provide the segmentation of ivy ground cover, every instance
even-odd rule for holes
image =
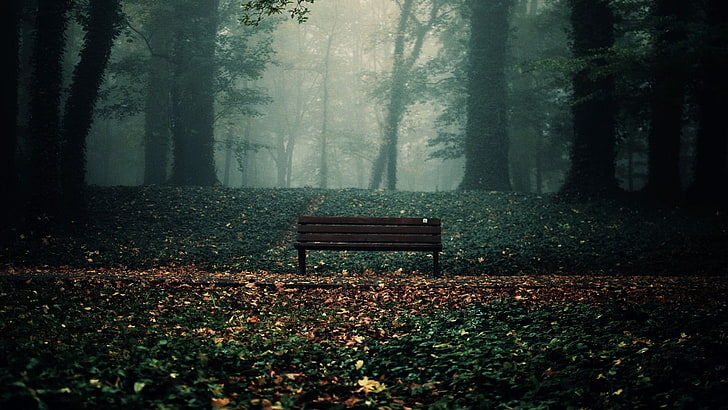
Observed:
[[[175,281],[36,277],[29,279],[0,279],[0,408],[509,408],[722,408],[728,400],[728,313],[725,280],[659,287],[579,286],[512,286],[506,280],[493,287],[463,282],[431,284],[297,286],[280,283],[197,284]]]
[[[194,265],[209,271],[293,273],[297,271],[296,251],[293,247],[296,217],[305,214],[348,216],[391,216],[441,218],[443,225],[442,270],[449,275],[593,274],[622,275],[719,275],[728,273],[728,220],[724,214],[645,204],[628,198],[619,201],[584,203],[564,201],[555,196],[497,192],[446,192],[424,193],[357,190],[271,189],[235,189],[215,187],[113,187],[89,189],[89,220],[74,227],[52,231],[11,232],[0,240],[0,264],[15,266],[45,266],[89,269],[114,268],[146,269],[157,267]],[[314,251],[310,253],[310,272],[320,274],[350,272],[417,272],[428,274],[432,268],[431,257],[424,253],[392,252],[336,252]]]

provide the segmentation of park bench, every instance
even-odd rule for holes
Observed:
[[[441,233],[441,223],[439,219],[427,218],[349,217],[314,216],[300,216],[297,223],[297,241],[294,245],[298,251],[299,267],[299,272],[303,275],[306,269],[306,250],[363,251],[414,251],[433,252],[433,270],[435,275],[439,275],[439,254],[442,250]]]

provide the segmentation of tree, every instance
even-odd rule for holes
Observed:
[[[109,86],[114,103],[109,104],[110,111],[116,112],[115,117],[130,117],[137,114],[144,114],[144,184],[178,183],[169,177],[169,161],[173,156],[172,128],[177,127],[177,136],[186,134],[185,126],[199,126],[199,121],[191,120],[181,123],[174,118],[173,106],[183,93],[173,93],[173,85],[177,84],[180,91],[186,78],[194,84],[202,66],[187,63],[192,59],[201,60],[214,55],[211,66],[213,103],[212,126],[226,127],[224,141],[212,140],[212,144],[202,144],[197,147],[207,158],[212,158],[216,147],[233,147],[239,144],[229,126],[259,113],[252,106],[269,102],[265,92],[248,86],[248,80],[260,78],[272,54],[270,33],[275,25],[275,18],[254,28],[241,25],[237,14],[240,3],[234,0],[220,0],[216,16],[218,30],[207,29],[214,38],[203,41],[203,25],[208,24],[208,20],[194,17],[195,10],[189,10],[188,0],[168,0],[153,2],[127,0],[127,25],[129,37],[114,66],[115,82]],[[193,157],[191,161],[184,161],[177,165],[183,168],[196,165]],[[185,67],[176,66],[178,61],[185,63]],[[137,86],[140,78],[144,79],[141,87]],[[204,47],[207,57],[199,53]],[[213,165],[205,172],[214,171]]]
[[[684,95],[687,79],[686,49],[682,46],[686,39],[686,16],[691,7],[690,3],[683,0],[655,0],[654,11],[656,26],[651,70],[652,76],[651,117],[648,141],[648,182],[645,190],[650,196],[664,200],[676,200],[681,193],[680,170],[679,165],[681,132],[683,123],[683,113]]]
[[[17,175],[15,167],[15,159],[17,143],[18,87],[19,61],[18,55],[19,51],[20,0],[7,0],[2,3],[2,27],[4,31],[2,37],[4,42],[2,52],[8,57],[5,68],[5,72],[2,77],[3,103],[2,136],[0,140],[0,161],[2,165],[0,172],[0,195],[7,199],[6,208],[0,218],[0,231],[5,232],[5,227],[11,222],[14,217],[17,201]]]
[[[572,30],[572,51],[575,58],[582,61],[583,65],[572,78],[573,94],[572,110],[574,129],[574,139],[571,150],[571,166],[561,190],[564,194],[588,198],[612,194],[618,190],[615,175],[615,122],[616,108],[614,75],[608,69],[607,53],[614,44],[614,17],[608,0],[570,0],[571,10],[570,19]]]
[[[62,61],[65,49],[66,29],[68,22],[67,14],[71,6],[71,0],[38,0],[35,35],[33,43],[31,90],[29,117],[29,124],[32,168],[30,177],[32,214],[40,218],[55,218],[59,216],[60,187],[59,182],[60,134],[60,118],[59,114],[63,79]]]
[[[699,108],[699,121],[694,169],[694,179],[689,189],[690,200],[702,204],[718,205],[724,207],[728,206],[728,124],[725,119],[725,108],[728,104],[728,80],[725,74],[728,70],[728,39],[726,35],[728,28],[728,7],[724,1],[716,0],[707,0],[704,21],[705,28],[701,42],[698,66],[699,80],[697,95],[697,101]]]
[[[178,26],[175,34],[172,94],[172,133],[174,144],[174,152],[171,182],[178,185],[215,185],[217,180],[213,155],[214,151],[214,83],[216,70],[215,59],[215,51],[218,22],[218,12],[219,0],[191,0],[182,2],[175,8],[176,18],[186,23]]]
[[[35,37],[33,45],[30,110],[29,121],[32,169],[31,174],[31,212],[41,219],[45,217],[65,222],[83,216],[86,161],[85,143],[93,118],[94,109],[120,19],[119,0],[91,0],[81,14],[85,33],[79,61],[74,68],[62,118],[61,105],[63,78],[62,60],[64,55],[69,14],[74,1],[51,1],[39,0],[37,9]]]
[[[249,25],[258,25],[264,17],[282,13],[287,11],[291,16],[300,22],[306,21],[309,10],[306,6],[307,3],[313,4],[315,0],[246,0],[242,6],[244,11],[243,22]],[[292,3],[295,6],[291,7]]]
[[[327,35],[326,44],[322,64],[322,76],[321,80],[322,90],[322,95],[321,99],[322,107],[320,156],[319,179],[319,187],[323,189],[328,189],[329,169],[328,158],[329,150],[328,146],[329,108],[330,100],[329,95],[331,64],[331,59],[332,43],[335,36],[338,17],[338,10],[334,16],[331,28]]]
[[[144,107],[145,122],[144,139],[144,184],[162,184],[167,181],[167,177],[171,145],[171,79],[172,75],[171,60],[172,56],[171,52],[174,23],[170,21],[172,6],[163,2],[159,2],[152,5],[151,16],[149,24],[150,30],[147,43],[150,54],[147,66],[147,83]]]
[[[401,6],[399,22],[394,37],[394,48],[391,75],[388,82],[386,115],[383,132],[383,138],[377,158],[374,163],[370,185],[370,189],[378,189],[382,182],[386,168],[387,189],[396,190],[397,180],[398,135],[400,123],[408,105],[412,103],[411,91],[408,85],[408,81],[412,80],[412,70],[420,55],[424,42],[425,36],[441,17],[440,12],[443,3],[439,0],[431,0],[427,20],[420,22],[415,14],[417,2],[411,0],[404,0]],[[413,38],[409,54],[405,54],[406,42],[409,35]],[[414,25],[414,33],[408,34],[409,25]]]
[[[550,2],[547,6],[538,6],[529,0],[521,0],[513,17],[513,34],[511,50],[513,61],[511,69],[507,71],[509,88],[509,139],[510,153],[509,158],[512,188],[517,191],[530,191],[540,193],[559,188],[568,165],[566,158],[571,140],[571,117],[565,91],[569,88],[570,82],[565,74],[551,68],[553,61],[565,61],[570,57],[565,30],[568,23],[568,9],[565,1]]]
[[[370,189],[380,188],[385,168],[387,169],[388,183],[388,188],[392,190],[396,189],[397,136],[399,124],[405,108],[404,98],[407,75],[404,52],[406,28],[412,12],[413,0],[404,0],[400,12],[399,22],[395,36],[393,59],[393,66],[389,87],[389,99],[384,127],[382,144],[373,168]]]
[[[505,74],[507,47],[509,32],[509,19],[513,2],[509,0],[470,0],[471,19],[467,81],[467,117],[465,131],[465,172],[460,189],[471,190],[511,190],[508,167],[508,115],[506,78]]]
[[[80,60],[74,68],[70,92],[65,104],[62,134],[62,145],[60,161],[62,196],[63,206],[69,217],[83,216],[85,203],[83,195],[85,185],[86,163],[86,141],[93,119],[94,110],[114,40],[118,34],[121,17],[120,0],[91,0],[89,4],[88,15],[84,25],[85,33],[83,47],[80,54]]]

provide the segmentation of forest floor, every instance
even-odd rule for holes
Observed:
[[[72,227],[47,232],[15,231],[3,236],[10,239],[0,245],[0,267],[63,267],[93,270],[105,269],[138,270],[168,267],[193,267],[196,271],[235,274],[242,272],[290,274],[297,271],[297,256],[294,247],[296,217],[303,214],[361,216],[397,216],[441,218],[443,226],[442,270],[446,276],[592,275],[601,276],[722,276],[728,273],[728,216],[713,211],[660,206],[631,199],[583,203],[562,200],[556,196],[497,192],[452,192],[424,193],[354,190],[185,188],[163,187],[114,187],[89,190],[89,219]],[[310,279],[322,274],[347,274],[396,273],[428,275],[432,268],[431,256],[424,253],[396,252],[335,252],[309,251]]]
[[[506,193],[402,193],[398,192],[185,188],[93,188],[89,222],[72,229],[49,232],[14,232],[15,240],[2,244],[0,259],[0,407],[7,408],[348,408],[722,408],[728,400],[728,222],[714,213],[625,201],[596,204],[566,202],[554,197]],[[292,242],[295,217],[303,214],[440,217],[443,221],[443,276],[431,276],[431,259],[423,253],[313,252],[309,275],[299,276]]]

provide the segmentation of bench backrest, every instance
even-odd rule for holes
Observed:
[[[359,243],[428,244],[437,245],[441,244],[441,221],[436,218],[395,218],[373,217],[337,217],[301,216],[298,220],[298,242],[321,243]]]

